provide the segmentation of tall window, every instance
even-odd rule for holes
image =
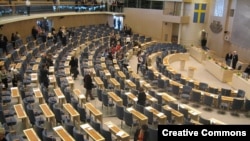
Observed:
[[[214,16],[221,17],[223,17],[224,7],[224,0],[216,0],[215,5],[214,12]]]

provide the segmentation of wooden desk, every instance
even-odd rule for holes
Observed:
[[[103,81],[99,78],[101,77],[94,77],[94,80],[97,85],[100,89],[103,89],[104,88],[104,84]]]
[[[178,123],[183,124],[184,122],[184,115],[178,111],[172,108],[168,105],[166,105],[162,107],[163,109],[171,111],[172,115],[173,115]]]
[[[115,89],[120,89],[120,84],[115,78],[111,78],[109,79],[111,84],[113,85]]]
[[[105,62],[105,57],[101,57],[100,60],[101,62]]]
[[[22,63],[17,63],[15,67],[17,70],[20,70],[22,65]]]
[[[35,83],[37,86],[38,84],[38,74],[36,73],[31,73],[30,75],[31,77],[31,81]]]
[[[125,92],[126,96],[127,94],[128,99],[134,103],[134,106],[136,104],[138,100],[137,96],[136,96],[130,92]]]
[[[185,67],[185,64],[186,60],[184,59],[180,59],[180,70],[183,71],[184,71]]]
[[[23,130],[24,133],[27,138],[28,141],[41,141],[41,140],[36,133],[33,128],[31,128]]]
[[[63,94],[60,88],[56,88],[55,90],[54,88],[54,92],[57,98],[58,98],[59,104],[63,105],[61,104],[66,103],[65,95]]]
[[[86,103],[86,98],[84,94],[82,93],[81,93],[80,89],[74,89],[73,92],[74,94],[77,98],[80,105],[83,106],[84,103]]]
[[[122,106],[123,105],[123,101],[122,100],[118,95],[113,92],[109,92],[107,93],[110,98],[111,96],[111,98],[117,105]]]
[[[127,66],[127,68],[130,74],[131,73],[133,72],[133,68],[132,70],[131,66]]]
[[[174,53],[176,54],[171,54],[166,56],[166,57],[163,58],[163,63],[165,66],[169,66],[171,63],[185,59],[183,60],[189,60],[189,53]]]
[[[154,97],[152,96],[147,93],[146,94],[146,98],[149,102],[150,104],[157,103],[159,101]]]
[[[151,84],[146,82],[147,81],[141,80],[140,81],[140,85],[146,90],[144,91],[148,91],[152,88]]]
[[[71,90],[75,89],[74,88],[74,81],[72,77],[73,76],[70,76],[66,77],[66,79],[67,80],[69,85],[70,85]]]
[[[135,83],[128,79],[126,80],[125,81],[126,85],[130,88],[132,89],[136,89],[136,85],[134,84]]]
[[[75,139],[65,130],[63,126],[56,126],[58,127],[53,127],[53,129],[57,134],[60,138],[61,139],[63,140],[61,141],[75,141]]]
[[[69,61],[65,61],[64,66],[65,68],[69,67]]]
[[[133,117],[137,119],[138,120],[140,125],[147,124],[148,124],[148,118],[143,114],[134,109],[135,108],[130,107],[126,109],[128,112],[132,113]]]
[[[193,78],[194,72],[196,69],[197,68],[191,66],[189,67],[188,68],[188,76],[189,78]]]
[[[70,68],[65,68],[64,71],[66,76],[70,76]]]
[[[102,124],[103,120],[103,115],[101,111],[95,108],[95,106],[90,103],[86,103],[85,106],[86,110],[90,110],[89,111],[90,116],[93,115],[95,120],[97,121],[98,119]]]
[[[90,60],[88,62],[88,68],[93,68],[93,62],[94,61]]]
[[[44,102],[43,94],[42,93],[40,89],[41,88],[33,88],[33,91],[36,98],[38,99],[39,103],[39,104],[43,104]]]
[[[168,103],[172,102],[177,101],[177,99],[164,92],[162,93],[155,93],[162,96],[162,100],[163,100]]]
[[[216,78],[222,82],[230,82],[232,81],[232,77],[234,72],[234,70],[227,69],[223,69],[220,65],[215,63],[215,61],[210,60],[206,60],[204,63],[206,70],[216,77]]]
[[[118,76],[124,80],[126,79],[126,78],[125,74],[121,71],[118,71]]]
[[[74,126],[76,122],[76,124],[79,123],[80,123],[80,115],[74,108],[71,104],[67,103],[65,104],[63,104],[63,106],[67,113],[69,113],[71,120],[72,122],[73,120]]]
[[[39,65],[38,64],[34,64],[32,67],[32,71],[35,73],[39,72],[38,71]]]
[[[29,125],[28,124],[28,118],[26,113],[22,105],[23,104],[17,104],[13,106],[15,107],[14,108],[16,113],[17,118],[22,120],[22,123],[24,123],[24,129],[27,129]]]
[[[49,74],[54,74],[55,69],[54,66],[50,66],[49,69]]]
[[[17,102],[18,104],[21,103],[21,99],[18,87],[11,87],[11,97],[13,98],[17,98]]]
[[[108,68],[107,67],[105,63],[101,63],[101,67],[103,71],[104,70]]]
[[[160,112],[154,108],[150,106],[146,106],[148,107],[145,107],[145,109],[153,113],[153,114],[157,119],[159,122],[159,124],[164,124],[162,125],[166,124],[167,120],[167,117],[164,113]]]
[[[201,48],[195,47],[190,47],[189,50],[190,56],[191,56],[199,62],[202,63],[202,61],[206,60],[207,53]]]
[[[137,73],[133,72],[131,75],[134,79],[139,80],[140,78],[140,77]]]
[[[49,76],[50,85],[51,83],[54,87],[55,89],[57,87],[56,80],[56,79],[55,75],[49,75]]]
[[[118,71],[120,70],[120,68],[118,64],[115,64],[114,67],[115,70]]]
[[[42,104],[39,105],[47,121],[53,125],[51,126],[56,125],[56,121],[54,113],[52,111],[46,103]]]
[[[103,71],[107,79],[109,79],[111,76],[111,72],[110,74],[109,70],[106,69],[104,70]]]
[[[201,112],[190,106],[185,104],[179,104],[179,106],[185,109],[187,109],[191,117],[191,119],[192,119],[196,121],[198,121],[199,116],[201,113]]]
[[[116,136],[117,140],[118,141],[130,141],[130,135],[128,133],[121,129],[116,125],[112,122],[110,121],[109,121],[105,123],[109,129],[109,130],[112,134]]]
[[[80,125],[80,126],[83,130],[83,131],[87,133],[87,138],[89,141],[89,137],[90,137],[95,141],[105,141],[105,138],[98,132],[94,129],[87,123],[85,124]]]
[[[113,63],[116,64],[117,64],[117,59],[113,59]]]
[[[37,58],[35,62],[37,63],[35,64],[39,64],[41,62],[41,58],[39,58],[41,57]]]

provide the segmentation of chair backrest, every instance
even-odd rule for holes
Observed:
[[[38,123],[37,122],[34,126],[34,129],[40,139],[44,138],[43,137],[42,133],[44,129],[43,126],[42,126]]]
[[[153,103],[153,107],[157,110],[160,111],[162,111],[162,105],[158,103]]]
[[[180,87],[177,85],[172,85],[172,93],[175,95],[179,96],[180,91]]]
[[[167,116],[167,119],[168,123],[172,123],[173,119],[172,118],[172,112],[169,110],[162,108],[162,112]]]
[[[122,106],[116,105],[116,116],[121,120],[123,120],[124,116],[124,107]]]
[[[124,110],[124,120],[125,124],[131,127],[132,125],[133,127],[133,118],[132,113],[131,113],[126,110]]]
[[[191,101],[198,102],[198,104],[201,100],[201,92],[199,91],[192,91],[191,100]]]
[[[241,110],[244,104],[244,99],[240,99],[234,98],[232,105],[232,110]]]
[[[126,108],[128,105],[128,99],[127,95],[122,93],[121,96],[121,97],[123,101],[123,104]]]
[[[188,109],[184,108],[180,106],[179,108],[179,112],[181,112],[186,120],[187,118],[188,120],[189,116]]]
[[[245,107],[244,107],[246,112],[250,111],[250,100],[249,99],[245,99]]]
[[[179,108],[178,103],[170,102],[169,105],[170,107],[176,110],[178,110],[178,106]]]
[[[211,107],[213,103],[213,97],[209,95],[206,95],[205,93],[203,102],[206,106],[210,106]]]
[[[148,128],[149,136],[149,141],[155,141],[153,140],[157,141],[158,139],[158,129],[154,129],[151,127]]]
[[[190,94],[192,90],[192,87],[185,85],[184,85],[182,90],[182,94]]]
[[[87,121],[87,117],[86,114],[87,114],[85,109],[82,107],[80,106],[82,105],[78,105],[77,107],[77,111],[78,111],[80,115],[80,119],[82,122],[86,122]]]
[[[148,117],[148,122],[149,124],[153,124],[153,120],[154,122],[153,117],[153,112],[150,111],[146,109],[144,109],[144,115]]]
[[[97,97],[99,101],[102,101],[102,90],[98,88],[97,89]]]
[[[241,89],[238,89],[237,96],[238,97],[244,98],[245,96],[245,91]]]
[[[78,131],[76,127],[74,127],[73,130],[73,136],[76,141],[84,141],[84,136],[80,131],[79,129]]]
[[[43,130],[42,133],[43,139],[42,137],[43,141],[55,141],[57,139],[52,136],[50,136],[47,134],[47,130]]]
[[[74,124],[72,122],[68,121],[64,123],[65,130],[72,136],[73,136],[73,132]]]
[[[90,120],[90,124],[96,131],[100,132],[101,124],[92,119]]]
[[[141,105],[137,103],[135,105],[135,109],[140,112],[143,113],[144,111],[144,106]]]
[[[201,116],[199,116],[199,122],[204,125],[210,125],[211,123],[209,119],[204,118]]]
[[[103,93],[102,96],[102,102],[104,106],[109,106],[109,99],[107,94],[105,93]]]
[[[101,135],[105,138],[105,141],[112,141],[112,137],[111,132],[101,127],[100,130]]]
[[[221,94],[224,96],[230,96],[231,94],[231,89],[223,88],[221,88]]]
[[[199,90],[206,91],[207,91],[208,87],[208,84],[204,82],[200,82],[199,85]]]

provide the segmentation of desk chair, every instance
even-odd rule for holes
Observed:
[[[199,91],[192,91],[191,97],[191,101],[195,103],[191,106],[197,107],[196,108],[200,107],[201,97],[201,92]]]
[[[149,141],[159,140],[158,139],[158,129],[155,129],[151,127],[148,128],[149,136]]]
[[[131,132],[133,128],[133,127],[138,125],[138,123],[133,120],[133,116],[132,113],[131,113],[126,110],[124,110],[124,119],[125,125],[129,126],[130,128],[130,133],[133,133]]]
[[[110,131],[105,129],[102,127],[101,126],[100,131],[101,135],[105,138],[105,141],[112,141],[112,135]]]
[[[181,99],[182,98],[186,100],[183,102],[188,103],[189,100],[191,96],[192,88],[191,86],[184,85],[182,89],[182,91],[180,95]]]
[[[106,93],[103,93],[102,96],[102,100],[103,106],[107,107],[107,111],[109,112],[109,108],[110,108],[114,107],[114,103],[111,101]],[[111,112],[112,112],[112,111],[111,110]]]
[[[242,98],[246,97],[245,96],[245,91],[241,89],[238,89],[237,93],[237,97]]]
[[[234,116],[239,116],[238,111],[242,110],[242,108],[244,104],[244,99],[240,99],[234,98],[233,102],[231,107],[233,112],[231,114]]]
[[[204,96],[203,102],[206,107],[203,109],[207,111],[212,111],[211,106],[212,108],[213,101],[213,97],[209,95],[204,95],[203,98]]]
[[[221,88],[221,95],[224,96],[230,96],[231,94],[231,89],[223,88]]]
[[[221,114],[225,114],[225,109],[228,109],[229,108],[229,104],[226,102],[222,101],[221,97],[221,93],[218,97],[218,106],[219,110],[218,113]]]
[[[211,121],[210,120],[205,118],[201,116],[199,116],[199,123],[203,124],[204,125],[210,125],[211,123]]]
[[[73,129],[73,136],[76,141],[84,141],[84,134],[80,132],[82,131],[78,130],[75,126]]]

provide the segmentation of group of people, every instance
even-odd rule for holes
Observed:
[[[226,54],[225,58],[226,64],[234,69],[236,69],[236,67],[238,60],[238,55],[236,51],[232,51],[234,52],[230,52]]]

